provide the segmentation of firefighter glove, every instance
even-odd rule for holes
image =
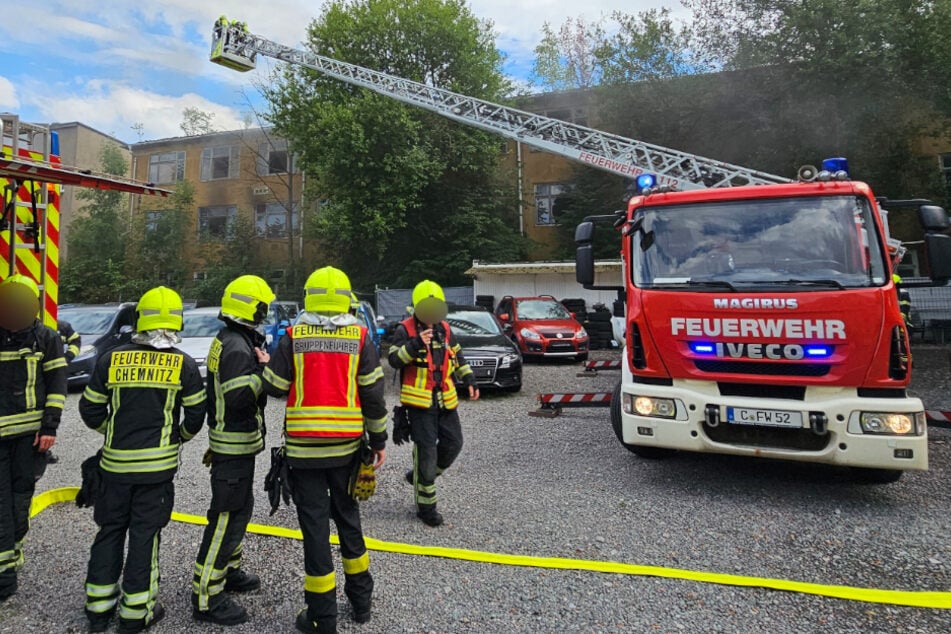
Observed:
[[[203,465],[209,468],[212,466],[212,457],[213,455],[211,450],[209,447],[204,454],[202,460]]]
[[[393,436],[393,442],[397,445],[401,445],[406,442],[411,440],[411,426],[406,408],[402,406],[396,406],[393,411],[394,419]]]
[[[101,486],[101,478],[100,463],[102,452],[100,449],[97,453],[83,461],[81,466],[82,482],[81,487],[75,498],[76,505],[80,508],[94,506],[97,501],[98,496]]]
[[[358,501],[366,501],[374,494],[376,487],[376,472],[373,466],[373,453],[365,444],[358,453],[358,457],[354,460],[354,467],[352,471],[349,486],[349,491],[352,497]]]
[[[285,504],[290,505],[292,494],[289,472],[289,468],[284,447],[276,447],[271,449],[271,467],[265,479],[264,488],[267,493],[271,509],[270,515],[274,514],[280,506],[281,498],[283,498]]]

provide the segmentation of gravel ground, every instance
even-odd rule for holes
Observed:
[[[491,395],[460,407],[467,443],[457,464],[439,482],[440,507],[448,524],[435,530],[424,526],[414,517],[410,487],[401,478],[412,457],[409,447],[391,447],[376,496],[362,508],[366,535],[386,540],[514,553],[606,560],[825,583],[910,590],[951,590],[951,548],[948,538],[951,491],[951,430],[931,430],[931,471],[907,474],[897,485],[858,485],[844,471],[813,465],[685,453],[660,463],[637,459],[615,442],[605,409],[570,411],[555,419],[527,417],[538,391],[612,388],[617,374],[578,379],[578,365],[545,364],[526,367],[524,391],[518,395]],[[372,568],[377,584],[373,621],[362,627],[351,622],[341,586],[338,590],[342,632],[783,632],[951,632],[951,611],[902,608],[757,589],[644,577],[511,567],[373,552]],[[91,511],[70,505],[53,506],[32,522],[18,594],[0,606],[0,632],[84,632],[82,581],[94,530]],[[264,589],[240,598],[253,616],[232,632],[292,632],[293,619],[302,602],[303,564],[300,542],[250,535],[246,542],[246,568],[262,575]],[[161,599],[170,612],[155,632],[212,632],[224,629],[198,624],[189,617],[191,569],[201,536],[200,527],[172,523],[163,531]],[[56,451],[62,460],[47,471],[39,489],[78,484],[80,462],[97,448],[101,438],[80,424],[76,393],[70,396]],[[915,349],[915,389],[929,408],[951,410],[947,347]],[[206,471],[199,462],[207,441],[203,435],[187,446],[177,482],[176,510],[203,515],[210,496]],[[286,507],[270,518],[261,493],[253,521],[295,527],[296,515]],[[269,404],[270,444],[277,445],[283,402]],[[259,480],[267,467],[264,453],[258,459]],[[393,385],[388,382],[388,399],[395,402]]]

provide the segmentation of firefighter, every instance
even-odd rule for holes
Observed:
[[[54,443],[66,397],[66,364],[59,335],[37,318],[40,306],[38,286],[28,277],[15,273],[0,283],[0,403],[0,602],[12,596],[17,591],[17,570],[23,563],[23,542],[29,527],[29,511],[35,486],[34,469],[35,458],[48,451]]]
[[[305,608],[297,615],[296,628],[305,633],[336,631],[337,613],[335,576],[329,541],[329,521],[332,517],[337,527],[345,577],[345,592],[353,608],[353,619],[361,624],[370,620],[373,580],[369,571],[369,559],[362,532],[358,505],[348,490],[352,467],[359,458],[367,435],[376,470],[385,460],[386,426],[383,373],[376,351],[365,329],[351,313],[351,288],[349,278],[339,269],[326,267],[313,272],[306,282],[305,310],[297,324],[281,340],[263,374],[265,391],[275,396],[288,394],[285,422],[285,447],[292,493],[304,539],[305,579]]]
[[[69,322],[59,319],[57,322],[57,329],[61,337],[65,353],[65,357],[67,364],[71,363],[75,357],[79,354],[81,347],[81,336],[73,328]]]
[[[81,336],[74,330],[69,322],[59,319],[57,322],[57,330],[61,338],[64,350],[65,361],[68,366],[79,353],[81,348]],[[45,471],[45,464],[55,464],[60,461],[50,448],[45,454],[45,463],[40,467]]]
[[[409,419],[411,436],[414,442],[413,469],[406,473],[406,479],[414,486],[417,516],[426,524],[435,528],[444,522],[436,507],[437,501],[435,479],[450,467],[462,449],[463,435],[457,411],[458,398],[453,377],[467,386],[469,397],[474,400],[480,398],[474,375],[466,362],[445,318],[448,310],[443,289],[433,281],[425,280],[417,285],[413,292],[413,314],[397,327],[388,358],[390,365],[401,372],[400,401]]]
[[[207,387],[212,500],[207,515],[208,520],[195,564],[192,601],[194,618],[222,625],[234,625],[247,621],[247,612],[222,591],[247,592],[261,587],[259,577],[241,569],[243,539],[254,505],[252,488],[256,455],[264,449],[264,412],[267,396],[263,394],[261,374],[269,358],[263,348],[266,338],[256,330],[267,315],[269,306],[276,296],[261,277],[246,275],[233,280],[224,290],[219,317],[225,324],[212,343],[207,359],[208,375]]]
[[[178,467],[180,445],[200,431],[205,413],[206,391],[195,360],[173,346],[182,340],[179,335],[183,325],[181,297],[170,288],[156,287],[143,294],[136,307],[136,331],[131,342],[101,356],[80,401],[80,415],[87,426],[105,435],[100,463],[101,485],[93,513],[99,530],[92,545],[85,586],[86,596],[85,610],[91,632],[105,632],[117,610],[120,633],[141,632],[162,619],[166,610],[158,600],[160,531],[170,520],[174,496],[174,476]],[[128,551],[123,570],[123,551],[127,539]]]

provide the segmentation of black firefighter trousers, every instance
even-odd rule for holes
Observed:
[[[331,630],[335,627],[337,614],[335,574],[330,546],[330,518],[336,523],[345,577],[345,592],[356,614],[370,611],[373,582],[369,569],[369,558],[362,531],[358,504],[347,491],[352,464],[338,467],[318,469],[292,467],[290,473],[294,500],[303,537],[305,576],[305,599],[309,620]]]
[[[223,592],[229,570],[237,570],[241,564],[244,537],[254,507],[253,484],[256,458],[252,455],[222,459],[215,459],[211,468],[211,480],[212,498],[207,516],[208,520],[195,564],[193,583],[193,607],[203,612],[212,609],[224,599]]]
[[[10,439],[0,439],[0,594],[15,591],[17,583],[17,568],[23,563],[22,544],[29,528],[29,513],[35,486],[33,467],[34,442],[34,433]]]
[[[112,615],[117,605],[120,620],[147,624],[151,622],[158,592],[160,533],[170,520],[174,499],[174,482],[170,480],[154,483],[133,483],[118,481],[107,472],[103,472],[101,489],[94,510],[94,519],[100,528],[92,545],[87,572],[85,612],[90,620],[102,619]],[[123,552],[128,534],[128,551],[123,572]],[[120,599],[119,574],[123,574]]]
[[[462,450],[463,436],[460,420],[456,409],[448,410],[434,406],[427,409],[410,407],[406,408],[410,422],[412,438],[414,443],[414,478],[415,500],[420,511],[424,512],[435,509],[437,501],[435,479],[451,466]]]

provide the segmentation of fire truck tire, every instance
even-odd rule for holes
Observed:
[[[903,475],[903,471],[897,470],[870,468],[853,468],[852,471],[857,481],[869,484],[888,484],[898,482]]]
[[[641,458],[657,460],[667,458],[675,454],[677,450],[666,448],[629,444],[624,442],[621,424],[621,387],[619,382],[616,386],[613,392],[610,409],[610,415],[612,427],[619,442],[629,451]]]

